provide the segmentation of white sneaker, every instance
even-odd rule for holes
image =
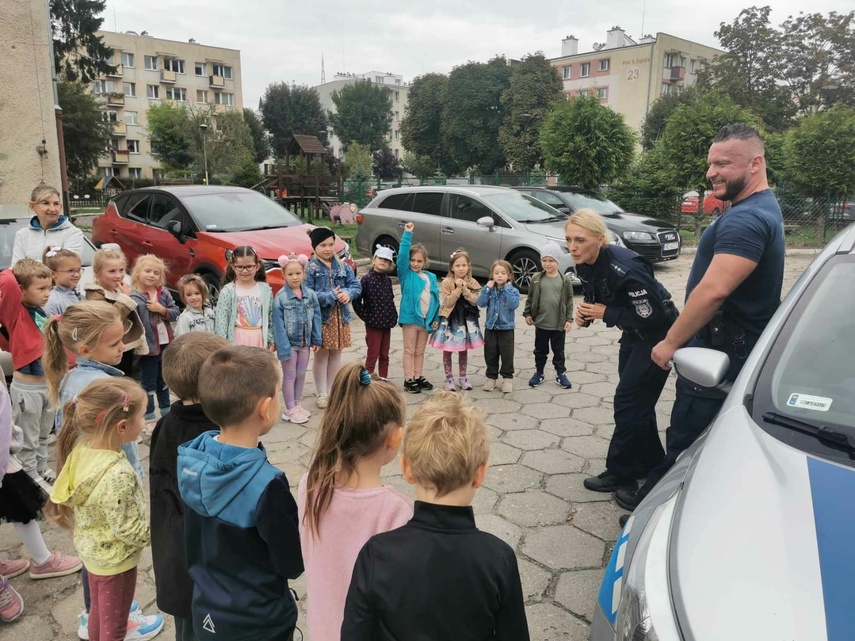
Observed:
[[[78,638],[84,641],[89,641],[88,624],[88,614],[84,609],[78,616],[79,620],[78,633]],[[131,605],[129,613],[129,630],[130,628],[130,616],[134,613],[138,612],[140,608],[139,604],[135,599]]]
[[[329,400],[328,394],[319,394],[316,400],[316,404],[319,409],[323,409],[327,407]]]

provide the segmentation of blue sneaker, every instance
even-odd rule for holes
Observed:
[[[571,381],[567,377],[565,372],[556,377],[556,383],[561,387],[565,389],[569,389],[573,387]]]
[[[545,380],[545,376],[540,372],[536,372],[530,379],[528,383],[530,387],[535,387],[541,384]]]
[[[131,612],[128,619],[128,625],[126,634],[124,638],[125,641],[143,641],[154,638],[161,632],[164,624],[163,616],[158,614],[150,615],[144,615],[140,609],[135,612]]]
[[[78,629],[78,638],[84,641],[88,641],[89,637],[88,628],[88,613],[84,609],[78,616],[80,622]],[[132,614],[140,610],[139,602],[133,600],[128,614]]]

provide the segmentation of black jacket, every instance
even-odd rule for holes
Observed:
[[[361,278],[362,294],[352,302],[353,308],[356,313],[364,322],[366,326],[378,329],[389,329],[397,326],[398,318],[394,300],[394,294],[390,277],[386,274],[381,274],[372,269]]]
[[[472,507],[444,506],[416,501],[412,520],[403,527],[373,536],[361,550],[355,564],[345,606],[341,641],[484,641],[489,640],[527,641],[529,637],[517,561],[512,548],[496,537],[476,529]]]

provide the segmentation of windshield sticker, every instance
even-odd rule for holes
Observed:
[[[787,406],[803,409],[825,412],[829,411],[833,401],[833,399],[825,397],[802,394],[796,393],[792,393],[787,402]]]
[[[215,229],[219,226],[216,224],[209,224],[205,226],[208,229]]]

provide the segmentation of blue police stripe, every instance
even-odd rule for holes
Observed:
[[[853,541],[855,526],[855,470],[833,465],[808,456],[808,466],[820,564],[828,641],[851,641],[855,627],[855,612],[852,595],[852,578],[855,573],[855,547]]]
[[[611,556],[602,581],[598,595],[598,601],[607,620],[614,627],[616,619],[617,611],[613,606],[617,601],[614,594],[617,582],[620,578],[621,582],[617,587],[621,586],[626,560],[624,556],[624,561],[619,569],[616,565],[621,548],[627,545],[629,538],[629,531],[625,527],[616,544]]]

